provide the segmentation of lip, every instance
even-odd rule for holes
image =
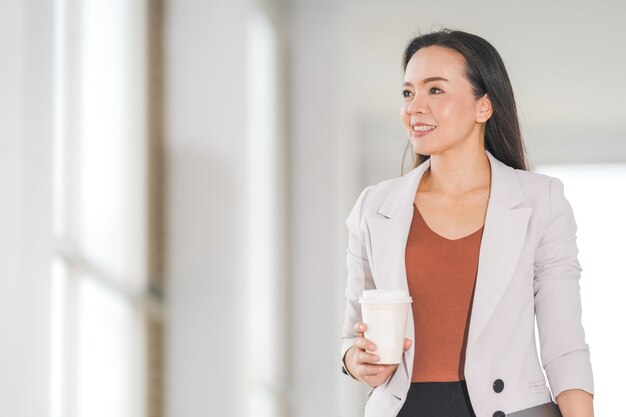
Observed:
[[[437,126],[423,123],[411,123],[411,136],[414,138],[423,137],[429,134],[435,130],[436,130]],[[414,125],[415,126],[434,126],[434,129],[433,129],[426,131],[417,131],[413,130]]]

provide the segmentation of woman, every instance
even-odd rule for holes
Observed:
[[[403,59],[404,76],[401,115],[415,158],[415,167],[406,174],[364,189],[346,221],[349,231],[347,258],[348,273],[342,355],[343,372],[371,387],[365,413],[366,417],[461,417],[465,416],[502,417],[593,416],[593,380],[589,352],[582,327],[575,219],[560,179],[528,171],[512,88],[502,59],[490,43],[473,34],[445,29],[417,37],[408,44]],[[365,337],[358,298],[364,289],[408,289],[413,301],[407,322],[403,361],[398,365],[377,365],[376,346]],[[536,351],[534,324],[536,315],[543,369],[550,385],[549,390]]]

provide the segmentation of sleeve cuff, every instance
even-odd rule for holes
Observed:
[[[354,379],[358,381],[358,379],[348,371],[346,366],[345,365],[345,356],[348,350],[353,346],[356,341],[356,337],[353,337],[349,338],[344,338],[342,346],[341,359],[342,362],[341,367],[342,372],[346,375],[348,375]]]
[[[562,392],[569,389],[580,389],[594,395],[594,384],[589,352],[588,350],[579,350],[570,352],[555,359],[545,366],[546,373],[554,399]]]

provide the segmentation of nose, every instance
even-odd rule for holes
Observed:
[[[423,113],[427,113],[427,108],[424,99],[420,95],[416,94],[409,100],[408,100],[405,106],[405,114]]]

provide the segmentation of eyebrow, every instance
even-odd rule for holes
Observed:
[[[449,80],[443,77],[438,76],[426,78],[421,82],[424,83],[424,84],[429,82],[436,81],[449,81]],[[404,81],[403,86],[410,86],[413,85],[409,82],[405,82]]]

